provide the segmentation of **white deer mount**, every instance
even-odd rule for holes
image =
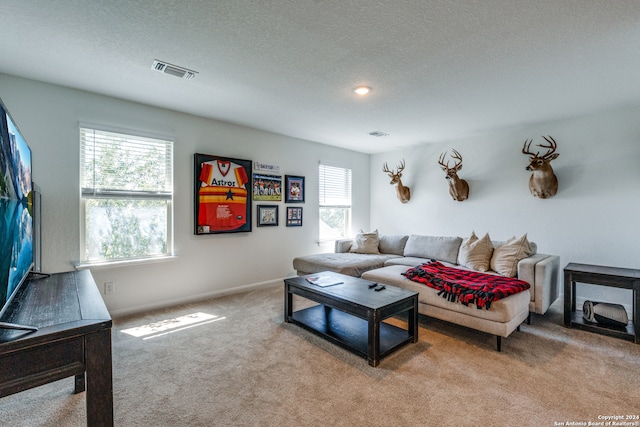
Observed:
[[[401,180],[402,172],[405,166],[404,158],[394,171],[389,170],[387,163],[384,164],[383,171],[387,173],[391,179],[390,184],[395,186],[396,191],[398,199],[403,203],[407,203],[410,199],[410,188],[403,185]]]
[[[462,168],[462,157],[454,148],[452,157],[455,161],[453,167],[449,168],[449,160],[445,165],[444,160],[446,158],[447,152],[442,153],[438,162],[441,165],[442,169],[446,174],[445,178],[448,180],[450,194],[455,201],[463,201],[467,199],[469,194],[469,184],[463,179],[459,178],[457,174]]]
[[[550,162],[558,157],[560,153],[555,153],[557,146],[556,141],[551,136],[543,137],[548,143],[548,145],[538,144],[538,147],[549,149],[541,157],[539,152],[533,153],[529,150],[532,140],[525,141],[523,146],[522,153],[530,156],[530,162],[526,169],[533,172],[529,181],[529,187],[531,194],[535,197],[545,199],[553,196],[557,193],[558,185],[558,181],[550,164]]]

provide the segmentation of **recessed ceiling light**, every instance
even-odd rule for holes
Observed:
[[[353,90],[356,94],[361,95],[366,95],[370,93],[372,89],[371,87],[362,85],[357,87]]]

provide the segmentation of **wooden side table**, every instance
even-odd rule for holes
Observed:
[[[581,329],[631,341],[640,345],[640,270],[635,269],[611,267],[585,264],[569,263],[564,269],[564,326]],[[627,289],[632,290],[632,319],[626,328],[617,328],[604,325],[595,324],[585,321],[581,311],[576,311],[576,282]]]

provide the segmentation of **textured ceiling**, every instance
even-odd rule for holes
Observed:
[[[1,0],[0,5],[0,72],[131,100],[368,153],[394,150],[409,146],[468,137],[489,130],[640,105],[640,2],[636,0],[239,0],[210,1],[124,0],[99,1],[83,0]],[[198,71],[196,79],[184,80],[150,70],[154,58]],[[359,84],[371,85],[374,91],[367,97],[357,97],[351,90]],[[367,135],[373,130],[390,134],[380,139]]]

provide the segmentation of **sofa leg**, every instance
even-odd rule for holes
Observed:
[[[527,325],[530,325],[531,323],[531,313],[529,312],[527,319]]]
[[[518,325],[516,329],[516,331],[520,332],[520,325]]]
[[[497,351],[500,352],[501,352],[501,338],[503,337],[499,336],[496,336],[497,340],[496,342],[497,346]]]

